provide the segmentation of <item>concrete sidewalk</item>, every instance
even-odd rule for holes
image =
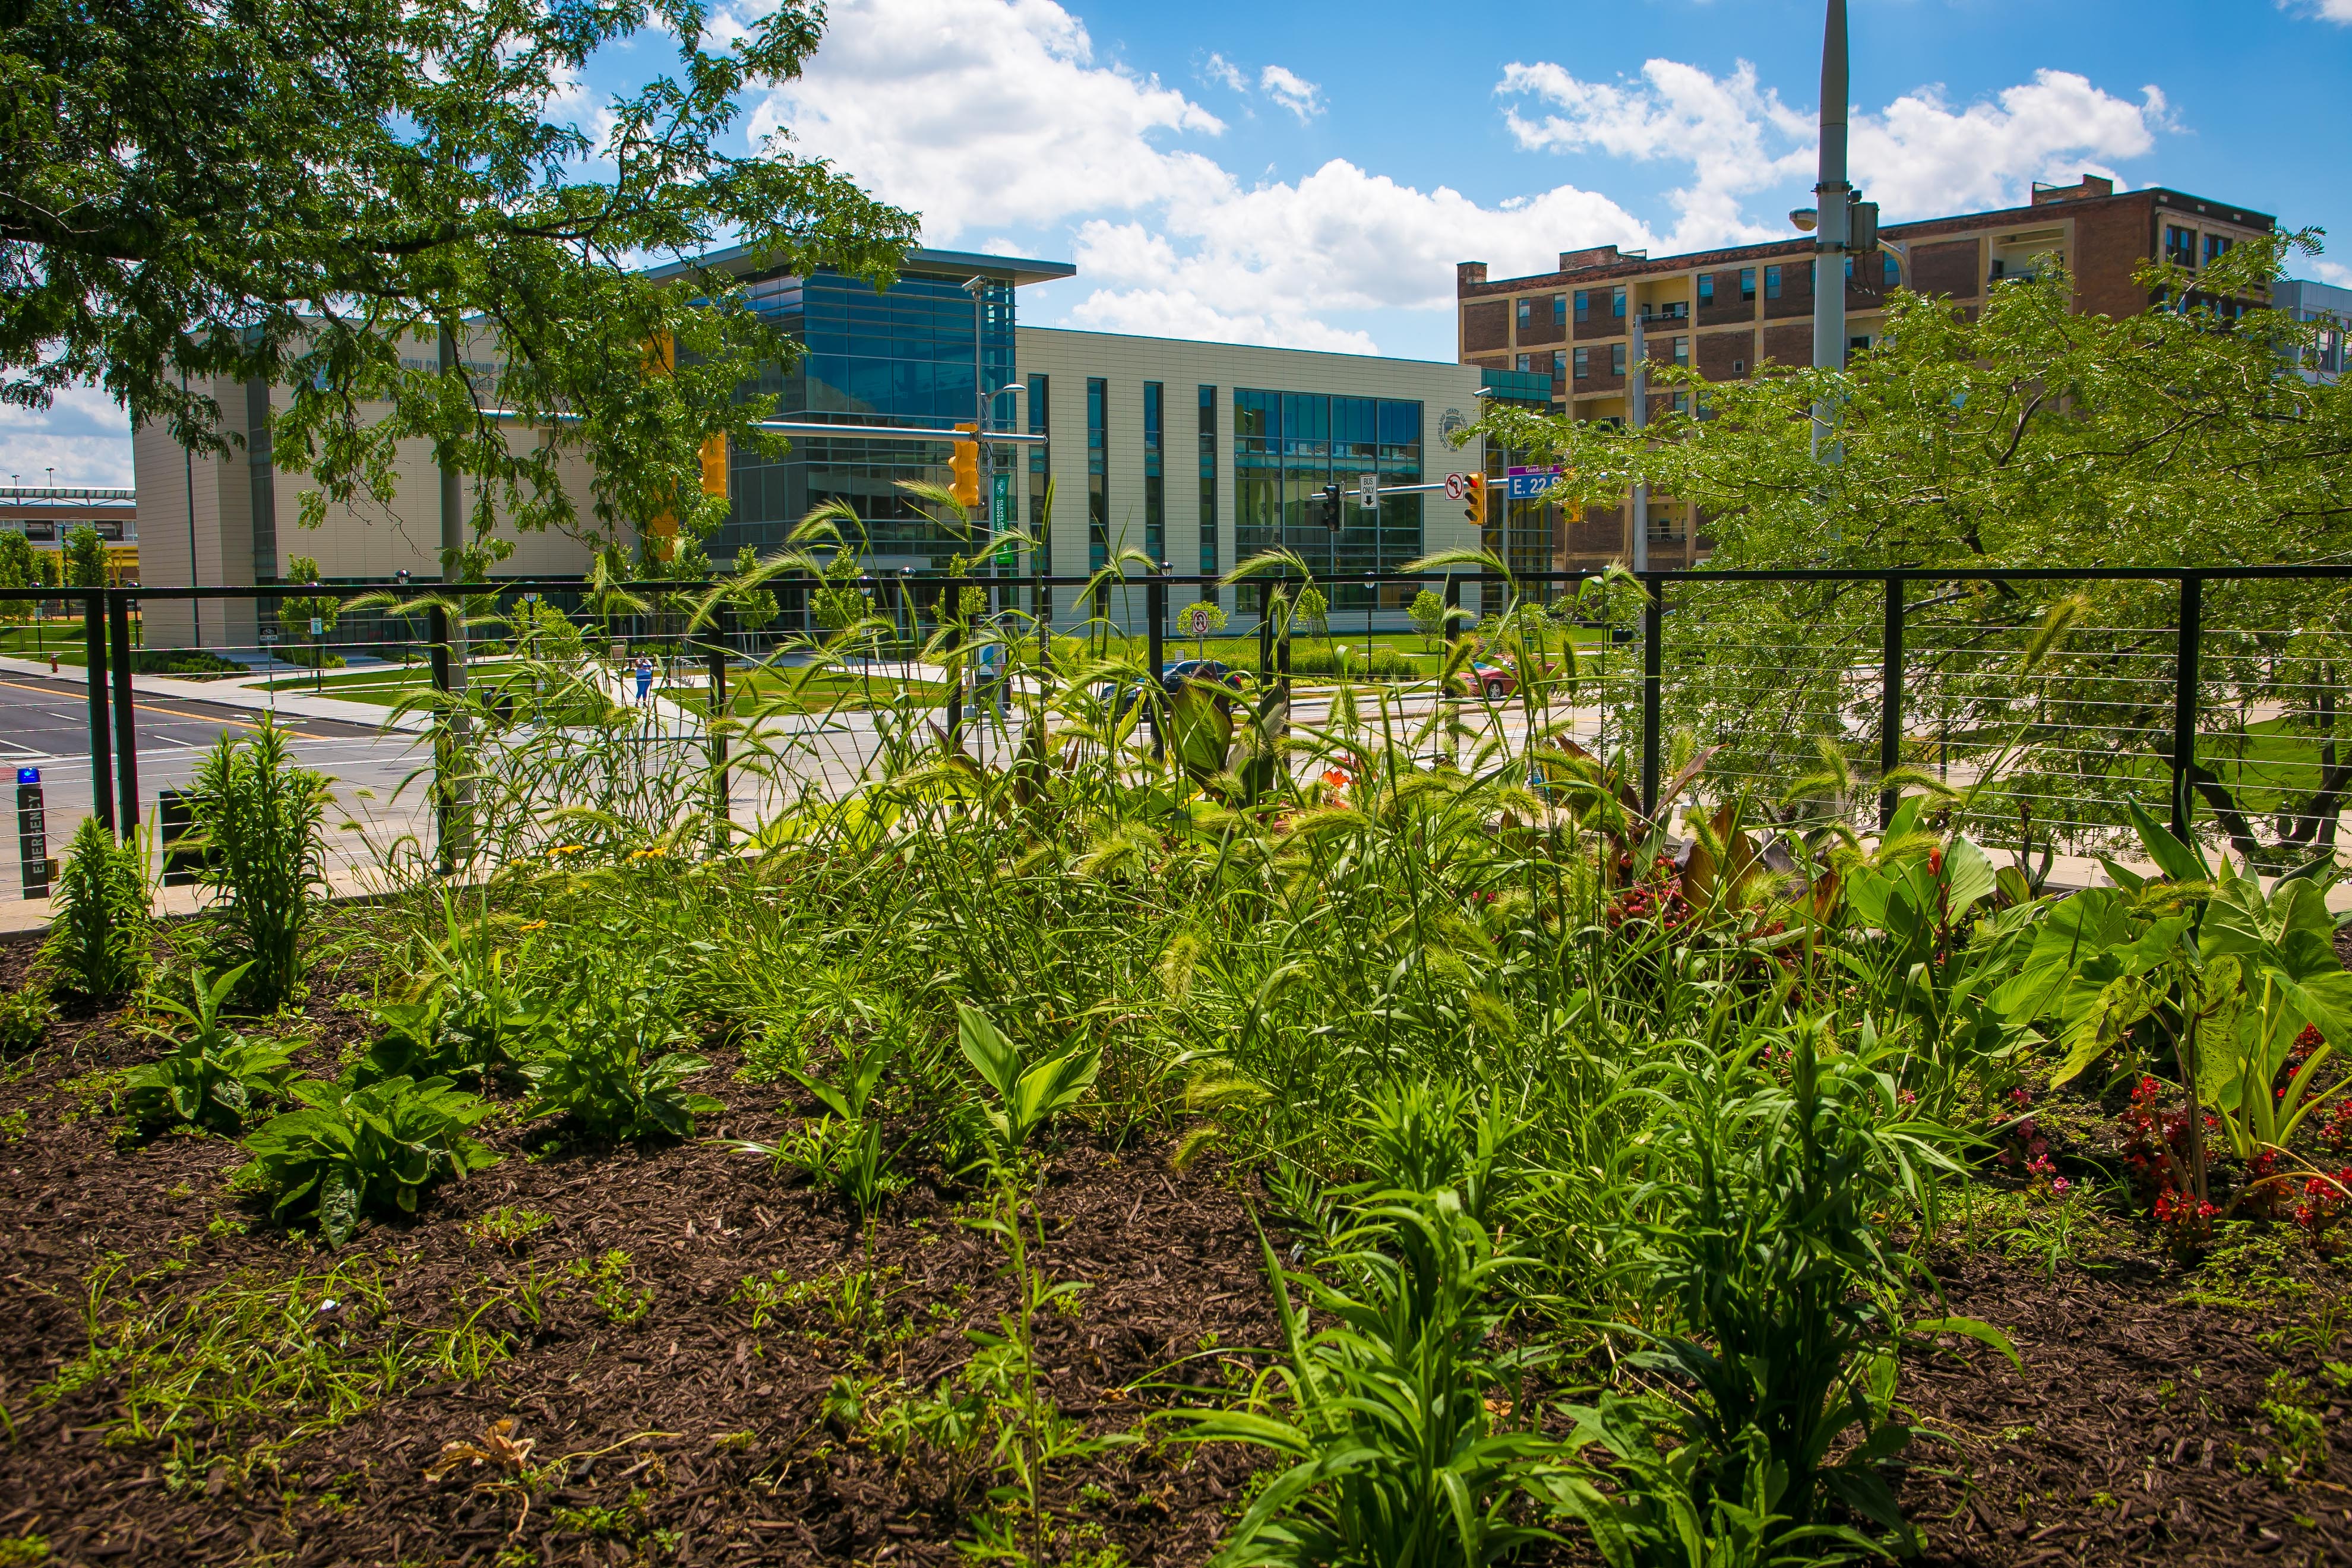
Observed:
[[[305,693],[264,689],[268,683],[289,679],[282,675],[256,678],[226,678],[212,680],[135,673],[132,677],[133,691],[142,695],[215,704],[249,712],[272,712],[289,717],[334,721],[380,731],[425,734],[432,728],[429,716],[418,713],[396,714],[386,707]],[[83,686],[88,685],[88,672],[83,667],[61,664],[53,670],[46,662],[0,657],[0,671]]]

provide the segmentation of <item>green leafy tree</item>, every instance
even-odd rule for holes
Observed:
[[[280,622],[289,622],[311,641],[311,661],[315,667],[323,667],[323,638],[335,630],[343,603],[339,597],[324,595],[291,596],[280,602]],[[289,558],[288,578],[297,584],[318,584],[321,574],[316,559],[299,555]],[[318,629],[310,629],[315,621]]]
[[[1408,619],[1417,633],[1423,637],[1425,650],[1433,646],[1435,638],[1444,630],[1446,622],[1446,606],[1442,596],[1433,590],[1423,588],[1417,594],[1408,607]]]
[[[226,7],[179,1],[95,12],[73,0],[26,0],[0,34],[0,268],[9,279],[0,320],[0,399],[45,407],[59,387],[101,383],[137,424],[158,422],[199,452],[233,447],[214,389],[258,378],[285,390],[271,436],[279,468],[314,476],[301,515],[315,524],[328,502],[390,493],[400,441],[421,438],[469,476],[478,542],[496,513],[514,525],[630,538],[664,514],[698,537],[728,506],[700,490],[699,447],[716,433],[761,451],[778,448],[757,426],[775,399],[733,396],[761,362],[790,361],[797,352],[698,258],[737,244],[790,274],[823,266],[884,281],[917,236],[914,216],[875,203],[822,161],[795,156],[779,132],[742,153],[741,114],[799,74],[821,38],[822,10],[789,0],[740,27],[714,28],[701,5],[365,1],[324,8],[272,0]],[[639,91],[575,111],[569,101],[592,58],[647,44],[675,52]],[[565,460],[585,454],[594,474],[593,520],[580,519],[558,478]],[[498,407],[520,414],[537,438],[513,443]],[[478,543],[458,568],[497,552]]]
[[[34,552],[37,576],[38,586],[52,588],[62,586],[64,582],[61,558],[58,552],[46,551]]]
[[[730,594],[728,603],[736,626],[745,636],[747,641],[775,622],[781,613],[777,598],[772,591],[762,586],[738,590]],[[751,546],[746,545],[739,549],[734,563],[734,575],[740,579],[751,577],[760,567],[757,552]]]
[[[1205,630],[1196,637],[1196,657],[1203,653],[1206,637],[1223,631],[1228,623],[1228,616],[1214,598],[1205,596],[1184,611],[1179,618],[1179,626],[1190,630],[1196,616],[1205,622]]]
[[[40,574],[32,546],[20,531],[0,531],[0,588],[33,588],[40,585]],[[16,623],[30,618],[34,606],[30,600],[9,599],[0,602],[0,620]]]
[[[1329,638],[1328,604],[1321,590],[1310,582],[1298,592],[1292,618],[1294,625],[1309,635]]]
[[[63,566],[67,586],[89,588],[107,586],[109,582],[108,553],[105,542],[94,527],[85,524],[77,526],[69,531],[65,541]]]

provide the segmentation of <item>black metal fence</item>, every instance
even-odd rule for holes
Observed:
[[[1540,725],[1617,767],[1653,811],[1665,777],[1697,755],[1717,791],[1744,786],[1769,814],[1791,780],[1841,763],[1854,779],[1843,809],[1866,816],[1885,773],[1917,768],[1962,793],[1973,831],[2020,854],[2088,854],[2121,845],[2132,797],[2147,802],[2179,833],[2225,840],[2266,867],[2333,850],[2352,778],[2352,732],[2341,691],[2352,676],[2352,566],[2113,570],[1690,571],[1643,574],[1438,573],[1382,577],[1383,588],[1437,590],[1469,636],[1512,591],[1545,606],[1559,637]],[[603,627],[598,656],[727,711],[729,679],[765,652],[734,621],[724,584],[662,581],[599,586],[567,578],[456,585],[410,616],[378,616],[367,657],[428,676],[442,692],[461,687],[468,666],[468,621],[531,613]],[[435,584],[381,584],[224,588],[0,590],[0,605],[38,599],[80,607],[91,812],[110,826],[138,820],[144,802],[134,668],[164,661],[163,648],[139,647],[135,609],[157,630],[169,606],[247,604],[258,627],[294,598],[350,601],[436,592]],[[946,577],[867,579],[873,611],[898,628],[902,659],[967,588],[984,591],[987,614],[1051,654],[1056,634],[1113,635],[1110,595],[1141,598],[1141,656],[1155,668],[1169,658],[1179,590],[1215,588],[1217,578]],[[230,647],[224,615],[213,611],[185,623],[215,631],[205,651],[280,689],[300,680],[328,690],[325,669],[279,659],[281,648]],[[1220,647],[1272,679],[1289,679],[1300,629],[1260,616],[1223,631]],[[1093,585],[1081,623],[1055,625],[1055,603]],[[717,590],[716,615],[691,625],[679,607]],[[667,608],[605,615],[616,591]],[[940,688],[949,729],[961,723],[963,692]],[[363,670],[333,678],[358,692],[374,679]],[[771,583],[789,601],[814,585]],[[2036,649],[2056,617],[2065,635]]]

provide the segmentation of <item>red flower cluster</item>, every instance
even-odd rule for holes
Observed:
[[[2172,1230],[2176,1246],[2185,1247],[2202,1237],[2220,1211],[2210,1202],[2193,1198],[2184,1190],[2189,1184],[2188,1169],[2192,1154],[2190,1112],[2185,1108],[2168,1113],[2162,1109],[2163,1087],[2153,1076],[2143,1076],[2119,1121],[2126,1135],[2124,1156],[2143,1193],[2155,1193],[2150,1213],[2158,1225]],[[2217,1123],[2210,1114],[2203,1118],[2205,1132],[2216,1131]]]
[[[1940,847],[1929,848],[1927,858],[1928,867],[1931,876],[1940,877],[1944,861],[1944,855]]]
[[[2315,1246],[2326,1247],[2329,1243],[2328,1233],[2352,1204],[2352,1166],[2339,1170],[2332,1179],[2319,1174],[2307,1178],[2303,1184],[2301,1197],[2294,1210],[2294,1222]]]
[[[1677,871],[1671,859],[1661,855],[1654,862],[1649,880],[1622,889],[1612,900],[1606,914],[1611,928],[1619,928],[1629,921],[1654,921],[1668,931],[1679,930],[1691,921],[1693,912],[1681,889]]]

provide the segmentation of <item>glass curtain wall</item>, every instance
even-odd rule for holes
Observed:
[[[1049,445],[1042,440],[1029,446],[1029,528],[1036,558],[1033,570],[1050,574],[1051,564],[1047,493],[1051,470]],[[1050,385],[1048,375],[1034,373],[1027,377],[1029,433],[1043,437],[1048,430]]]
[[[1107,381],[1102,378],[1088,378],[1087,384],[1088,571],[1097,571],[1107,564],[1108,558],[1108,499],[1107,460]]]
[[[1220,573],[1218,540],[1217,433],[1216,387],[1203,384],[1199,387],[1199,574],[1212,578]],[[1214,603],[1220,593],[1214,586],[1203,586],[1200,596]]]
[[[748,288],[750,308],[806,349],[798,361],[764,366],[746,392],[777,395],[776,417],[942,428],[976,418],[975,337],[980,384],[992,389],[1013,379],[1014,351],[1013,288],[1004,280],[985,286],[977,308],[959,278],[905,273],[886,291],[829,271],[755,280]],[[950,444],[801,437],[776,457],[738,446],[731,466],[732,516],[709,544],[713,558],[727,559],[746,543],[763,552],[781,547],[797,520],[824,500],[845,499],[866,522],[866,553],[886,566],[943,566],[950,556],[971,551],[972,542],[922,517],[897,485],[903,479],[948,483]]]
[[[1291,549],[1317,571],[1332,608],[1363,609],[1368,590],[1361,580],[1366,572],[1395,572],[1423,552],[1423,499],[1419,494],[1383,496],[1375,512],[1367,512],[1357,500],[1358,475],[1375,472],[1383,483],[1420,483],[1423,459],[1423,406],[1420,402],[1237,389],[1234,391],[1237,562],[1277,547]],[[1335,481],[1342,488],[1341,527],[1336,537],[1314,518],[1314,497]],[[1392,588],[1381,607],[1398,608]]]
[[[1155,564],[1164,568],[1167,562],[1164,499],[1163,383],[1147,382],[1143,385],[1144,501],[1144,549]]]

